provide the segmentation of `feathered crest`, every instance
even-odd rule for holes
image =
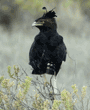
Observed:
[[[48,12],[47,13],[47,10],[46,7],[41,8],[45,10],[46,10],[46,13],[44,13],[43,17],[48,18],[58,17],[57,16],[56,14],[54,10],[53,12],[53,9],[56,9],[54,8]]]

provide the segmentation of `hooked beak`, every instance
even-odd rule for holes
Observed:
[[[43,22],[33,22],[32,26],[34,27],[35,26],[42,26],[43,24]]]

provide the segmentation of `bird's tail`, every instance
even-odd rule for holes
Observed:
[[[46,73],[51,75],[55,75],[55,64],[51,63],[47,63],[47,66]]]

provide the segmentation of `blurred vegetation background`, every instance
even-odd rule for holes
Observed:
[[[43,14],[43,10],[41,8],[44,6],[46,6],[48,10],[53,9],[51,8],[56,7],[55,11],[56,11],[58,16],[58,20],[63,20],[61,19],[65,16],[66,18],[66,16],[70,19],[83,19],[83,17],[87,19],[89,22],[90,18],[90,1],[88,0],[67,0],[69,1],[65,0],[55,0],[57,1],[51,0],[45,0],[47,1],[41,0],[1,0],[0,3],[0,24],[1,24],[5,26],[10,28],[12,24],[13,26],[15,21],[17,22],[15,23],[20,23],[21,21],[27,23],[24,20],[24,18],[28,19],[32,17],[36,18]],[[69,24],[71,24],[70,21]]]
[[[35,20],[36,19],[42,16],[44,12],[44,10],[42,10],[42,7],[46,6],[48,11],[55,7],[55,11],[57,15],[56,22],[57,20],[58,29],[58,33],[63,36],[65,44],[66,44],[68,52],[67,59],[65,63],[63,63],[62,67],[58,75],[57,80],[57,85],[60,90],[64,90],[62,89],[65,88],[70,91],[71,86],[72,84],[76,84],[79,88],[85,85],[88,87],[87,90],[90,91],[90,66],[89,68],[90,62],[90,0],[0,0],[0,69],[1,71],[0,76],[3,75],[8,78],[7,71],[7,66],[18,65],[21,67],[23,67],[30,77],[33,77],[31,73],[32,69],[31,68],[29,64],[28,66],[29,58],[29,50],[32,43],[36,34],[40,31],[36,28],[32,28],[32,24]],[[50,77],[47,74],[47,78]],[[87,96],[90,97],[90,95]]]
[[[46,6],[48,11],[55,7],[57,7],[54,9],[57,15],[57,18],[56,18],[58,29],[57,29],[59,34],[63,36],[65,44],[66,44],[68,53],[67,55],[67,59],[65,63],[63,63],[62,67],[57,77],[57,85],[61,92],[65,87],[66,90],[71,91],[71,85],[75,84],[79,87],[78,91],[80,91],[82,86],[87,86],[87,96],[90,100],[90,66],[89,68],[90,62],[90,0],[0,0],[0,69],[1,71],[0,76],[4,75],[6,78],[8,77],[7,70],[8,65],[12,66],[14,65],[18,65],[21,69],[24,68],[24,70],[28,75],[29,76],[34,79],[35,75],[34,77],[31,73],[32,69],[29,64],[28,66],[29,60],[29,50],[34,38],[39,31],[37,28],[32,28],[32,24],[35,20],[36,19],[42,16],[45,11],[46,10],[42,10],[42,7]],[[46,75],[46,76],[49,82],[50,76]]]

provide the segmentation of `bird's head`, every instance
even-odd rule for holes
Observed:
[[[54,17],[57,17],[55,11],[53,11],[53,9],[47,12],[47,11],[46,7],[41,8],[46,10],[46,13],[43,14],[43,16],[35,20],[35,22],[31,25],[34,26],[40,29],[40,31],[46,31],[50,29],[56,30],[57,26],[56,22]]]

